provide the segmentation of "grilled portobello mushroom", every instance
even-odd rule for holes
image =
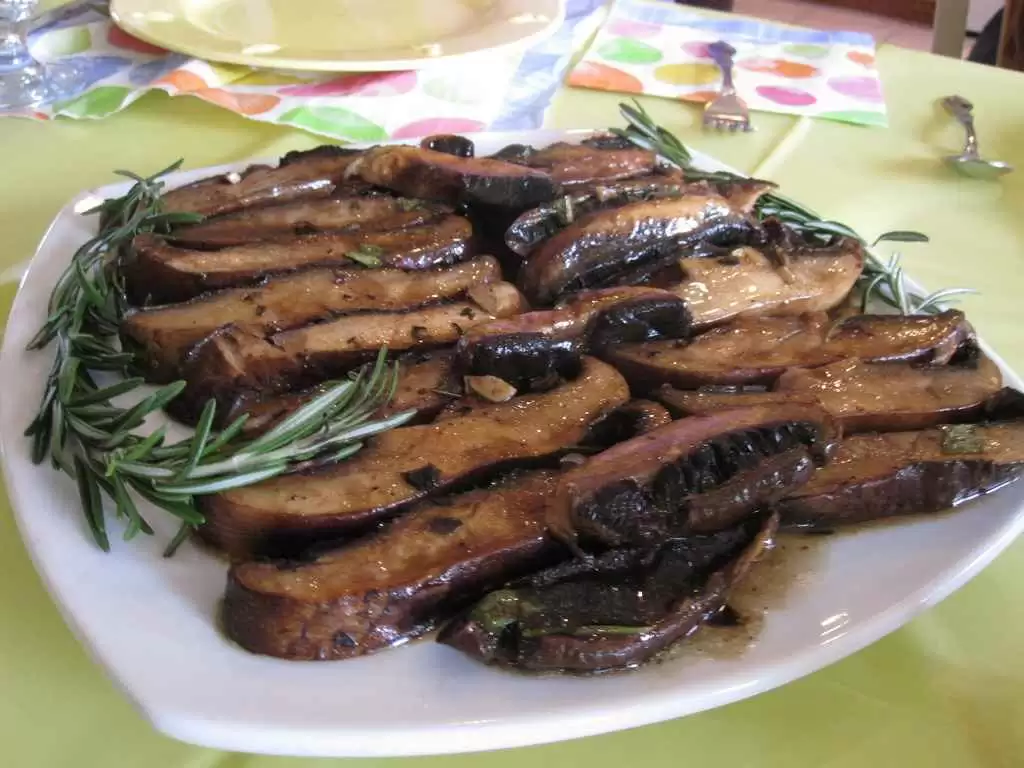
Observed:
[[[746,186],[733,190],[733,185],[710,185],[706,182],[685,182],[681,176],[663,173],[614,182],[601,182],[570,190],[554,201],[525,212],[516,218],[507,229],[505,241],[509,249],[520,256],[527,256],[544,241],[566,228],[583,215],[619,207],[627,204],[666,198],[677,198],[690,194],[706,194],[714,191],[727,197],[744,193]]]
[[[242,332],[271,333],[356,312],[400,310],[461,297],[475,286],[501,281],[500,267],[493,257],[483,256],[460,264],[413,273],[395,269],[317,269],[269,279],[254,288],[229,289],[200,297],[185,303],[138,310],[127,315],[121,325],[121,341],[135,352],[137,362],[150,381],[165,382],[178,377],[187,352],[196,344],[220,328],[229,325]]]
[[[861,315],[833,324],[824,313],[774,317],[743,317],[705,331],[691,340],[653,341],[637,344],[618,344],[609,348],[605,359],[617,367],[633,386],[643,390],[665,384],[684,389],[724,385],[771,384],[789,369],[817,367],[840,360],[855,358],[871,362],[913,361],[944,365],[973,333],[961,312],[949,310],[938,315],[907,316],[889,315]]]
[[[520,313],[525,305],[521,296],[512,284],[501,282],[476,286],[465,299],[406,310],[387,312],[364,312],[276,333],[268,336],[228,326],[212,334],[190,351],[181,372],[188,386],[172,403],[173,413],[187,421],[197,416],[208,399],[215,399],[226,411],[255,396],[279,393],[321,382],[343,373],[375,357],[383,346],[394,352],[431,349],[454,344],[471,326]]]
[[[1004,422],[942,426],[925,430],[849,436],[840,443],[831,464],[816,471],[808,483],[779,503],[778,508],[786,525],[802,528],[826,528],[892,517],[940,512],[1002,487],[1018,478],[1024,465],[1024,417]]]
[[[654,153],[631,144],[598,146],[591,144],[573,144],[558,142],[542,149],[521,153],[515,158],[518,163],[547,172],[556,183],[563,189],[596,182],[611,182],[654,174],[657,167],[657,157]]]
[[[289,238],[321,232],[388,231],[430,223],[452,213],[450,206],[382,195],[365,196],[337,197],[306,200],[239,211],[175,231],[169,238],[176,246],[208,250]]]
[[[739,248],[722,257],[681,259],[677,265],[682,281],[665,286],[685,301],[697,329],[706,328],[742,316],[789,315],[828,311],[842,302],[853,288],[863,268],[863,248],[853,240],[844,240],[837,244],[823,248],[795,250],[786,254],[784,263],[772,249]]]
[[[424,149],[440,152],[464,158],[471,158],[475,156],[475,146],[472,140],[463,136],[448,134],[439,134],[426,137],[421,141],[420,146]]]
[[[200,506],[208,522],[198,530],[202,538],[233,556],[293,555],[312,542],[359,532],[422,498],[495,473],[566,452],[586,436],[589,425],[628,400],[628,388],[615,370],[595,359],[585,358],[580,376],[548,392],[520,397],[427,425],[398,428],[372,438],[363,450],[342,464],[308,474],[283,476],[246,487],[200,498]]]
[[[681,338],[688,334],[690,323],[688,311],[680,299],[669,292],[645,287],[623,287],[582,292],[555,309],[529,312],[506,319],[482,324],[468,331],[458,343],[459,360],[462,369],[471,375],[494,375],[521,389],[541,388],[555,377],[569,375],[578,367],[580,355],[588,351],[600,354],[601,350],[621,343],[660,338]]]
[[[434,200],[452,204],[491,204],[523,209],[553,199],[557,193],[557,185],[549,173],[491,158],[461,157],[421,147],[399,146],[381,146],[366,151],[349,168],[347,173],[373,185],[385,188],[410,197]]]
[[[730,528],[758,508],[767,507],[809,479],[816,464],[824,462],[839,434],[824,411],[812,405],[784,405],[767,408],[751,407],[677,421],[604,451],[563,476],[547,510],[549,530],[572,546],[648,547],[667,538]]]
[[[793,369],[780,376],[771,392],[688,392],[665,387],[651,395],[679,416],[706,414],[739,407],[756,406],[770,407],[787,403],[817,403],[839,423],[845,433],[876,431],[902,431],[974,420],[984,413],[990,400],[1002,387],[1002,373],[992,361],[983,356],[975,361],[964,364],[937,366],[903,363],[868,363],[853,358],[810,370]]]
[[[551,562],[562,550],[545,532],[543,509],[545,498],[554,488],[556,472],[532,472],[493,488],[477,490],[443,500],[443,505],[425,501],[379,531],[308,561],[240,562],[231,567],[222,612],[224,628],[229,637],[251,652],[291,659],[339,659],[363,655],[415,638],[431,630],[437,623],[509,579]]]
[[[241,174],[227,174],[206,179],[166,192],[162,197],[163,210],[170,213],[187,212],[213,216],[268,204],[331,196],[340,186],[346,186],[345,177],[351,163],[360,155],[360,151],[325,145],[312,150],[291,152],[282,157],[278,166],[254,165]]]
[[[429,422],[447,405],[460,396],[462,388],[461,378],[455,373],[452,351],[442,350],[423,354],[415,353],[399,359],[399,373],[396,388],[391,400],[375,414],[375,418],[385,418],[411,409],[416,411],[415,422]],[[245,413],[249,416],[241,432],[243,437],[251,438],[263,433],[325,391],[330,385],[324,384],[302,390],[252,399],[240,398],[233,409],[218,419],[218,425],[227,425]]]
[[[682,251],[708,241],[722,245],[744,243],[754,238],[757,228],[749,215],[757,198],[770,188],[767,184],[752,182],[728,197],[710,190],[674,198],[647,200],[585,214],[534,249],[527,258],[518,279],[526,295],[537,305],[548,305],[567,293],[615,284],[624,274],[639,267],[673,263]]]
[[[231,247],[213,251],[178,248],[151,233],[137,236],[121,268],[129,300],[137,304],[185,301],[210,290],[250,285],[261,278],[321,266],[353,267],[365,261],[382,266],[408,270],[420,270],[454,263],[472,255],[472,227],[465,218],[449,215],[432,224],[388,232],[323,233],[300,236],[285,242],[268,242]]]
[[[484,663],[526,671],[593,672],[634,667],[654,658],[677,642],[691,635],[725,607],[729,594],[771,542],[778,525],[777,514],[765,518],[753,518],[722,532],[671,539],[652,551],[615,550],[580,569],[542,572],[519,587],[493,592],[442,630],[438,640]]]

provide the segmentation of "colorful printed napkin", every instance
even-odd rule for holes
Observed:
[[[605,11],[604,0],[569,0],[566,20],[553,36],[523,51],[481,54],[470,67],[462,59],[417,71],[339,74],[265,70],[213,63],[166,51],[134,38],[116,27],[101,8],[88,8],[33,32],[29,39],[35,54],[44,61],[56,59],[74,61],[85,75],[82,91],[76,97],[21,115],[41,120],[63,117],[97,120],[126,108],[150,90],[161,90],[173,96],[192,95],[254,120],[294,126],[332,138],[351,141],[375,141],[419,136],[439,132],[465,132],[538,128],[570,62],[574,50],[578,50],[595,31]]]
[[[569,84],[581,87],[705,102],[714,96],[721,80],[720,71],[707,54],[707,45],[720,39],[730,43],[737,51],[734,77],[738,93],[751,109],[809,116],[882,127],[888,124],[880,80],[875,65],[875,44],[870,34],[817,31],[739,18],[702,15],[673,4],[618,0],[594,41],[569,76]]]

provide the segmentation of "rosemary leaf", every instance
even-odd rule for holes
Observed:
[[[168,544],[163,553],[163,558],[168,558],[172,557],[188,537],[194,526],[183,522],[176,534]]]
[[[213,454],[232,441],[242,430],[250,417],[249,413],[244,413],[237,418],[230,424],[216,435],[206,446],[200,455],[204,458]]]
[[[878,286],[886,277],[885,273],[879,273],[873,277],[863,290],[861,305],[861,312],[862,314],[867,312],[870,299],[876,291]]]
[[[216,412],[216,400],[211,398],[206,403],[202,411],[193,435],[188,456],[184,463],[176,475],[175,480],[183,480],[189,477],[203,455],[209,439]]]
[[[152,534],[153,530],[146,520],[140,514],[123,479],[115,476],[113,480],[114,498],[119,516],[122,515],[127,518],[128,523],[123,534],[123,541],[131,541],[140,531],[148,535]]]
[[[125,480],[136,493],[160,508],[170,513],[190,525],[197,526],[202,525],[205,521],[205,517],[196,509],[192,500],[163,494],[158,491],[148,482],[129,477]]]
[[[96,390],[90,393],[71,398],[67,403],[69,409],[74,410],[84,406],[89,406],[95,404],[104,403],[115,397],[133,390],[144,384],[144,379],[137,377],[125,379],[102,389]]]
[[[306,434],[306,430],[311,426],[315,429],[320,427],[320,419],[336,405],[345,402],[344,398],[351,398],[356,388],[355,382],[348,381],[339,383],[317,397],[303,408],[291,414],[246,447],[247,452],[268,452],[286,444],[295,433]]]
[[[186,385],[186,381],[179,381],[166,385],[132,407],[125,411],[124,415],[116,422],[116,429],[129,430],[141,425],[148,415],[163,408],[183,391]]]
[[[85,515],[91,531],[96,542],[104,551],[110,551],[110,543],[107,535],[99,483],[96,478],[82,459],[77,456],[74,459],[74,473],[78,486],[80,498]]]
[[[924,298],[914,309],[915,312],[920,313],[928,312],[939,308],[955,296],[978,294],[976,290],[965,288],[951,288],[937,291]]]
[[[878,236],[872,245],[877,245],[882,242],[886,241],[897,242],[915,242],[924,243],[929,242],[928,236],[920,232],[899,230],[895,231],[886,232]]]
[[[277,476],[288,470],[289,466],[287,462],[281,461],[251,472],[224,475],[203,481],[198,481],[175,484],[162,484],[159,489],[165,494],[189,497],[197,495],[207,495],[253,484]]]

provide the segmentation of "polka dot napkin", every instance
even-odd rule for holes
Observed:
[[[886,126],[886,112],[880,80],[875,65],[874,38],[863,33],[814,31],[737,17],[702,15],[673,4],[618,0],[586,53],[570,73],[569,82],[573,86],[702,102],[714,97],[721,80],[720,71],[707,54],[707,45],[720,39],[737,49],[735,75],[737,91],[751,109],[809,116],[875,126]]]
[[[566,20],[552,36],[524,50],[503,50],[478,56],[473,67],[458,59],[417,71],[369,73],[326,73],[264,70],[213,63],[163,50],[130,36],[114,25],[103,11],[88,7],[30,34],[30,44],[40,60],[72,60],[84,74],[81,90],[70,99],[17,115],[42,120],[57,118],[100,119],[127,108],[149,91],[161,91],[171,96],[193,96],[252,120],[289,125],[338,140],[368,142],[415,137],[432,133],[541,128],[546,111],[568,68],[572,55],[592,36],[605,14],[605,0],[567,0]]]

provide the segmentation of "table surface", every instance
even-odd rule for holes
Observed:
[[[704,761],[732,768],[842,768],[907,765],[956,768],[1021,766],[1024,753],[1024,661],[1020,652],[1024,612],[1019,608],[1024,580],[1024,542],[1018,542],[964,589],[876,645],[811,676],[754,699],[684,719],[573,742],[479,755],[407,759],[408,765],[498,768],[533,765],[667,766]],[[1024,350],[1019,343],[1019,293],[1024,287],[1024,76],[888,46],[878,53],[893,124],[888,130],[757,114],[755,134],[721,137],[700,132],[697,109],[667,100],[645,100],[650,113],[685,141],[741,169],[773,178],[789,194],[869,235],[897,228],[927,231],[933,243],[903,247],[907,268],[928,287],[971,286],[982,292],[962,304],[979,330],[1018,371],[1024,369]],[[44,591],[21,544],[5,496],[0,498],[0,763],[21,768],[79,766],[110,768],[200,768],[214,765],[306,768],[331,762],[225,754],[181,744],[155,733],[78,646]],[[151,172],[182,155],[188,168],[235,161],[313,146],[318,140],[294,130],[252,122],[189,98],[169,99],[160,93],[102,122],[0,120],[0,230],[3,234],[0,271],[28,258],[56,211],[77,191],[111,181],[112,167]],[[983,151],[1023,169],[996,184],[955,178],[940,163],[941,156],[957,149],[963,137],[935,105],[936,98],[956,91],[976,103]],[[603,127],[618,123],[617,95],[568,89],[560,94],[549,123],[553,127]],[[0,306],[5,317],[16,287],[0,285]],[[354,765],[395,765],[395,760],[349,760]]]

